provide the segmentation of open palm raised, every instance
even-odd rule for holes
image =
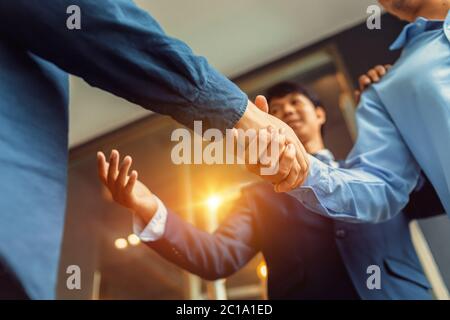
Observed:
[[[97,152],[98,175],[100,179],[105,186],[110,191],[115,202],[131,210],[138,215],[147,223],[151,220],[157,210],[158,206],[156,198],[148,188],[143,183],[138,180],[138,173],[134,170],[128,175],[132,162],[132,157],[126,156],[120,164],[120,153],[116,150],[112,150],[109,163],[107,161],[103,152]]]

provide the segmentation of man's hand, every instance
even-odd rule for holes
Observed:
[[[300,141],[292,129],[285,123],[279,119],[268,114],[268,103],[264,96],[258,96],[254,104],[249,101],[246,111],[241,119],[235,127],[244,130],[250,129],[263,130],[263,136],[266,135],[270,143],[278,143],[280,147],[278,171],[273,175],[261,175],[259,170],[262,165],[250,166],[250,171],[259,175],[264,179],[274,184],[276,192],[286,192],[296,188],[306,180],[308,174],[309,164],[308,155]]]
[[[385,65],[378,65],[368,71],[367,73],[360,76],[358,81],[359,85],[359,90],[355,90],[355,99],[357,103],[359,103],[362,92],[368,88],[371,84],[379,82],[392,66],[389,64]]]
[[[155,197],[147,187],[137,179],[139,174],[134,169],[129,176],[128,173],[132,163],[132,159],[129,155],[125,157],[119,167],[120,155],[118,151],[114,150],[111,152],[109,164],[106,160],[105,155],[101,152],[97,153],[98,174],[100,179],[105,186],[110,191],[115,202],[131,210],[138,215],[143,220],[144,224],[148,224],[158,209],[158,205]]]

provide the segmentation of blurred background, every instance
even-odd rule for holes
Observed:
[[[213,230],[227,214],[230,207],[244,185],[256,180],[240,165],[173,165],[169,154],[175,143],[170,141],[171,131],[181,126],[169,118],[154,114],[126,101],[89,86],[77,77],[71,77],[69,192],[63,250],[60,266],[58,299],[202,299],[220,297],[235,299],[265,299],[266,270],[264,262],[260,256],[255,257],[244,269],[227,279],[213,283],[204,281],[168,263],[143,245],[133,233],[131,215],[114,204],[97,179],[95,156],[98,150],[109,151],[115,148],[134,157],[134,166],[140,173],[140,178],[165,204],[184,218],[204,230]],[[355,102],[353,96],[358,77],[374,65],[394,63],[399,54],[387,50],[403,27],[403,23],[388,15],[382,15],[381,30],[370,30],[366,27],[367,7],[377,2],[373,0],[248,0],[232,3],[222,0],[167,0],[151,1],[139,0],[138,5],[147,10],[159,21],[167,33],[184,41],[198,54],[206,57],[211,64],[234,81],[252,98],[270,86],[282,80],[300,81],[316,91],[323,102],[327,112],[325,143],[337,158],[344,158],[351,149],[356,133],[354,121]],[[443,286],[450,286],[450,252],[445,244],[450,243],[450,223],[446,215],[411,224],[416,248],[431,276],[441,280]],[[82,289],[69,291],[66,287],[66,267],[73,264],[81,266]]]

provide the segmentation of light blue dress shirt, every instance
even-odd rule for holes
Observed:
[[[372,85],[362,96],[356,115],[358,130],[357,142],[344,164],[344,168],[333,168],[311,156],[310,172],[306,184],[290,193],[310,209],[320,214],[338,219],[356,222],[379,222],[393,217],[407,204],[410,193],[418,182],[421,169],[427,175],[437,192],[447,213],[450,213],[450,13],[445,21],[429,20],[420,17],[414,22],[406,26],[390,49],[403,49],[402,55],[380,83]]]

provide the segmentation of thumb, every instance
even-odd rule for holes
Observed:
[[[269,109],[269,106],[266,97],[262,95],[258,95],[255,99],[255,104],[259,109],[265,113],[268,113]]]

